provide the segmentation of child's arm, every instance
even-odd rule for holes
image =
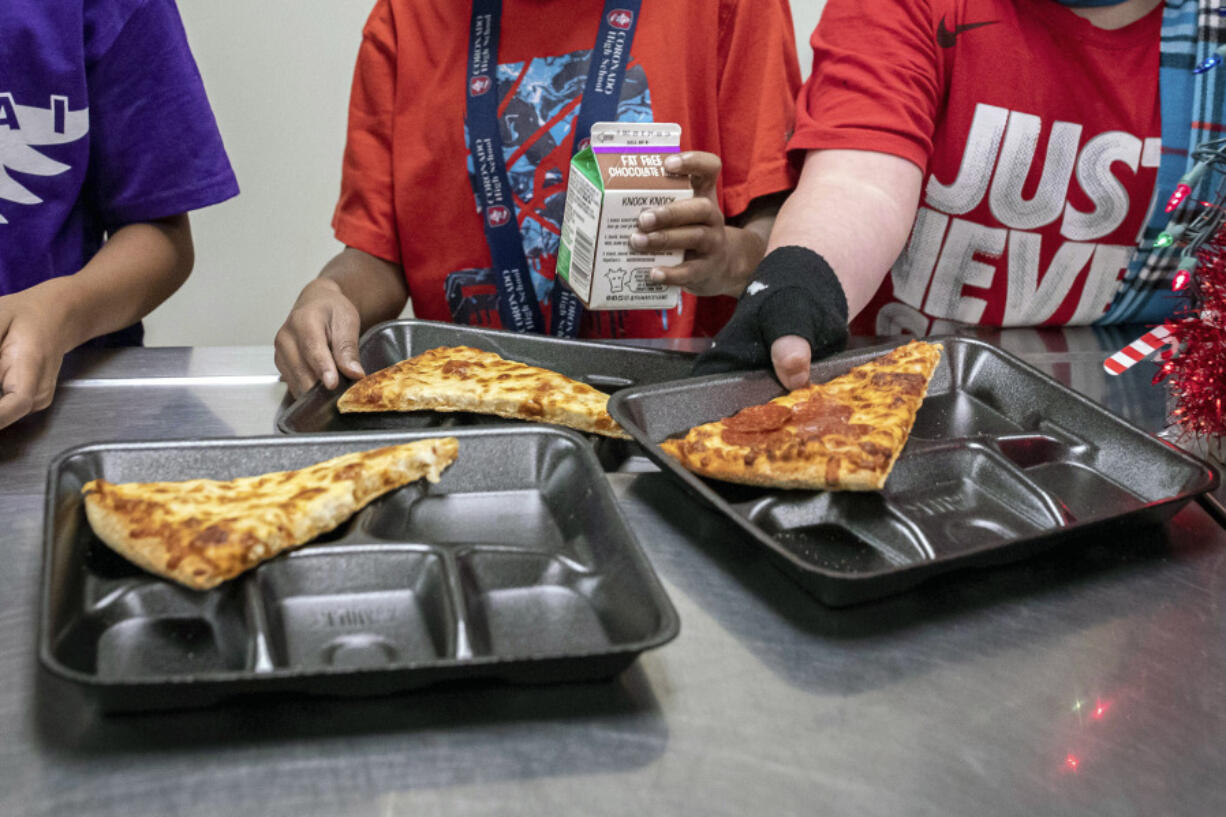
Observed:
[[[188,216],[184,214],[151,222],[130,224],[116,230],[95,256],[77,274],[54,278],[12,295],[0,296],[0,429],[31,412],[46,408],[50,404],[64,354],[89,339],[130,326],[145,316],[181,286],[191,271],[194,255]]]
[[[298,396],[321,380],[326,388],[335,388],[339,382],[338,372],[355,379],[365,376],[358,357],[358,342],[361,332],[375,323],[396,318],[404,310],[409,294],[402,267],[353,247],[347,247],[326,264],[320,275],[305,286],[275,339],[275,362],[292,395]]]

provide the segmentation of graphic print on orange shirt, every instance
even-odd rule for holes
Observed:
[[[572,128],[586,80],[591,50],[583,50],[556,57],[536,58],[526,62],[499,64],[497,73],[500,121],[504,155],[527,260],[540,306],[548,324],[565,196],[565,173],[572,155]],[[449,272],[445,284],[447,303],[455,323],[501,328],[497,305],[498,293],[492,268],[470,268]],[[653,122],[650,90],[643,68],[633,57],[628,65],[618,109],[618,121]],[[667,331],[670,315],[684,309],[684,300],[673,310],[632,313],[616,312],[585,313],[585,323],[604,322],[600,336],[645,333],[628,331],[627,320],[647,321],[657,325],[651,336]],[[470,178],[475,172],[471,155],[467,158]]]

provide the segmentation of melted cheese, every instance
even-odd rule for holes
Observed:
[[[556,424],[613,437],[627,437],[607,413],[607,395],[595,388],[550,370],[504,359],[496,354],[469,347],[439,347],[369,375],[356,383],[340,397],[337,408],[343,413],[355,412],[432,410],[445,412],[464,411]]]
[[[120,554],[148,570],[200,590],[213,586],[287,549],[301,545],[334,528],[378,496],[423,477],[434,483],[457,455],[458,441],[454,437],[428,440],[348,454],[301,469],[223,481],[200,479],[178,482],[126,483],[116,485],[96,479],[83,486],[87,516],[98,537]]]

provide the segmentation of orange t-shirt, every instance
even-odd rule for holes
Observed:
[[[332,224],[340,242],[403,266],[415,314],[422,318],[498,327],[497,288],[470,178],[471,164],[464,135],[470,4],[453,0],[379,0],[365,28],[353,85],[341,193]],[[676,122],[682,126],[682,148],[710,151],[722,157],[720,204],[727,218],[742,213],[753,198],[792,188],[795,178],[785,150],[800,81],[789,9],[784,0],[653,0],[642,6],[619,105],[619,120]],[[604,5],[603,0],[504,0],[497,80],[504,154],[526,255],[540,301],[547,305],[553,281],[572,143],[571,132]],[[677,309],[587,313],[581,329],[585,337],[680,337],[709,333],[719,327],[700,315],[727,315],[726,305],[685,293]]]

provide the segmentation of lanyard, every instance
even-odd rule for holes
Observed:
[[[468,147],[475,170],[473,185],[484,219],[483,227],[494,268],[500,319],[504,327],[519,332],[546,332],[544,322],[523,247],[522,235],[515,216],[512,190],[505,163],[499,123],[496,69],[502,9],[502,0],[473,0],[470,30],[466,117]],[[593,122],[614,121],[642,0],[606,0],[579,110],[574,119],[572,155],[585,147]],[[561,280],[555,280],[551,301],[553,317],[552,334],[565,337],[577,336],[583,306]]]

